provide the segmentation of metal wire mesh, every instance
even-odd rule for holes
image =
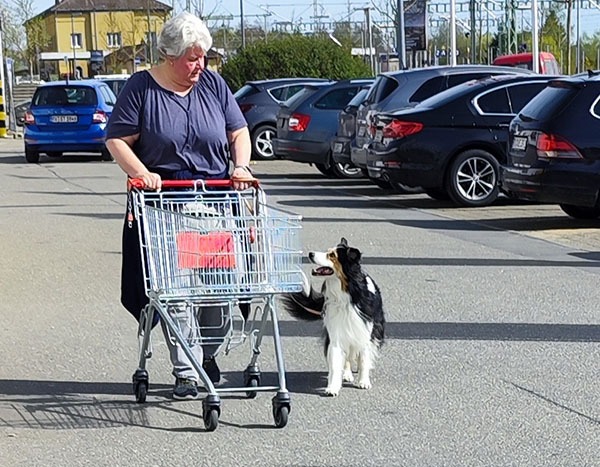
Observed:
[[[254,189],[245,192],[229,191],[168,191],[159,193],[138,191],[133,197],[139,221],[140,241],[143,253],[146,291],[154,291],[162,296],[197,297],[243,297],[299,291],[302,287],[301,262],[301,218],[267,206],[262,191]]]

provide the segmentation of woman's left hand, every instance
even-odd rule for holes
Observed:
[[[255,181],[254,177],[247,168],[243,167],[236,167],[231,175],[231,179],[233,183],[233,188],[236,190],[245,190],[251,187]]]

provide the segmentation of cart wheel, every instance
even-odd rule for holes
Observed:
[[[282,428],[286,426],[288,422],[289,410],[289,406],[283,405],[281,406],[275,406],[273,409],[273,414],[276,428]]]
[[[258,377],[251,377],[246,383],[246,387],[252,388],[256,388],[260,385],[260,381]],[[256,397],[257,395],[257,391],[246,391],[246,394],[247,398],[252,399]]]
[[[203,410],[203,417],[205,428],[208,432],[215,431],[218,426],[219,420],[219,410],[215,408],[209,408]]]
[[[145,403],[148,389],[148,382],[146,381],[141,381],[136,384],[135,390],[136,402],[139,403]]]

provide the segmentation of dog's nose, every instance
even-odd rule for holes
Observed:
[[[314,262],[315,253],[313,252],[309,252],[308,255],[308,259],[309,257],[310,261]]]

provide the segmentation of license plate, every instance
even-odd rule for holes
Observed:
[[[359,137],[363,137],[365,134],[365,130],[367,129],[363,126],[360,126],[358,129],[358,135]]]
[[[377,142],[382,142],[383,140],[383,130],[379,129],[377,129],[375,135],[374,140]]]
[[[50,117],[50,122],[53,123],[75,123],[79,120],[78,119],[77,115],[54,115]]]
[[[341,153],[342,151],[342,143],[334,143],[333,152],[336,153]]]
[[[513,141],[512,148],[512,149],[519,150],[523,150],[526,148],[527,142],[527,138],[523,137],[515,137]]]

